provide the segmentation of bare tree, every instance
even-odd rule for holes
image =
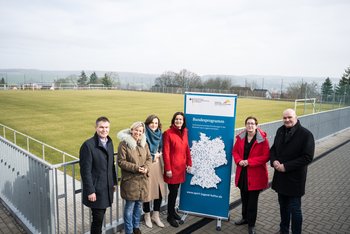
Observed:
[[[115,86],[120,87],[121,83],[119,78],[119,74],[116,72],[108,72],[107,75],[112,81],[112,86]]]
[[[318,84],[315,82],[309,83],[301,81],[298,82],[292,83],[287,87],[287,89],[286,94],[287,98],[295,99],[306,98],[314,98],[318,96],[319,95],[318,88]]]
[[[169,71],[167,71],[162,74],[161,75],[161,76],[156,78],[155,82],[155,86],[162,87],[172,87],[176,86],[175,83],[175,79],[177,75],[175,72]]]
[[[214,89],[228,90],[232,87],[232,83],[231,79],[225,78],[217,77],[215,78],[211,78],[204,82],[203,85],[205,88]]]
[[[203,85],[202,84],[200,77],[197,74],[192,72],[185,69],[182,69],[177,75],[175,78],[175,82],[177,86],[177,87],[188,88],[199,88]]]

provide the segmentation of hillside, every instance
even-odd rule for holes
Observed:
[[[219,75],[211,74],[201,76],[203,80],[205,80],[218,77],[231,79],[234,86],[240,86],[260,89],[262,88],[274,91],[280,91],[281,89],[285,90],[291,82],[299,82],[303,80],[305,82],[317,82],[320,86],[327,77],[313,77],[291,76],[254,75],[225,75],[221,74]],[[52,71],[33,69],[0,69],[0,79],[3,77],[8,84],[38,83],[51,83],[58,79],[70,76],[79,76],[82,71]],[[161,74],[150,74],[130,72],[114,72],[117,73],[122,87],[127,87],[131,85],[142,87],[143,89],[147,89],[154,85],[155,79]],[[100,77],[107,73],[112,71],[96,71],[96,74]],[[333,83],[338,83],[340,78],[332,78]],[[94,71],[85,70],[85,72],[88,76]]]

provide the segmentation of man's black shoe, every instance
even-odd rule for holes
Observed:
[[[181,218],[175,211],[174,215],[173,215],[175,220],[181,220]]]
[[[133,230],[133,234],[141,234],[141,230],[138,228],[134,228]]]
[[[249,222],[245,219],[241,219],[237,221],[236,220],[235,225],[243,225],[248,223]]]
[[[170,225],[174,227],[179,227],[179,225],[177,221],[172,217],[167,217],[167,220]]]
[[[248,233],[251,234],[256,234],[255,227],[248,227]]]

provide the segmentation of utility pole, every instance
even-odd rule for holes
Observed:
[[[283,77],[281,80],[280,96],[280,99],[282,97],[283,91],[282,92],[283,88]]]
[[[305,90],[304,103],[304,115],[306,111],[306,106],[307,92],[307,82],[305,85]]]

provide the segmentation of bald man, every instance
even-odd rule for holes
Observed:
[[[305,187],[307,172],[307,168],[313,159],[315,147],[314,137],[312,133],[301,125],[294,110],[292,109],[286,109],[283,113],[283,121],[284,125],[277,130],[273,145],[270,151],[270,161],[271,165],[274,169],[274,174],[272,184],[272,189],[278,193],[278,197],[280,208],[280,217],[281,215],[280,229],[279,233],[289,233],[289,227],[291,222],[292,233],[297,234],[302,232],[302,223],[301,198],[305,193]]]

